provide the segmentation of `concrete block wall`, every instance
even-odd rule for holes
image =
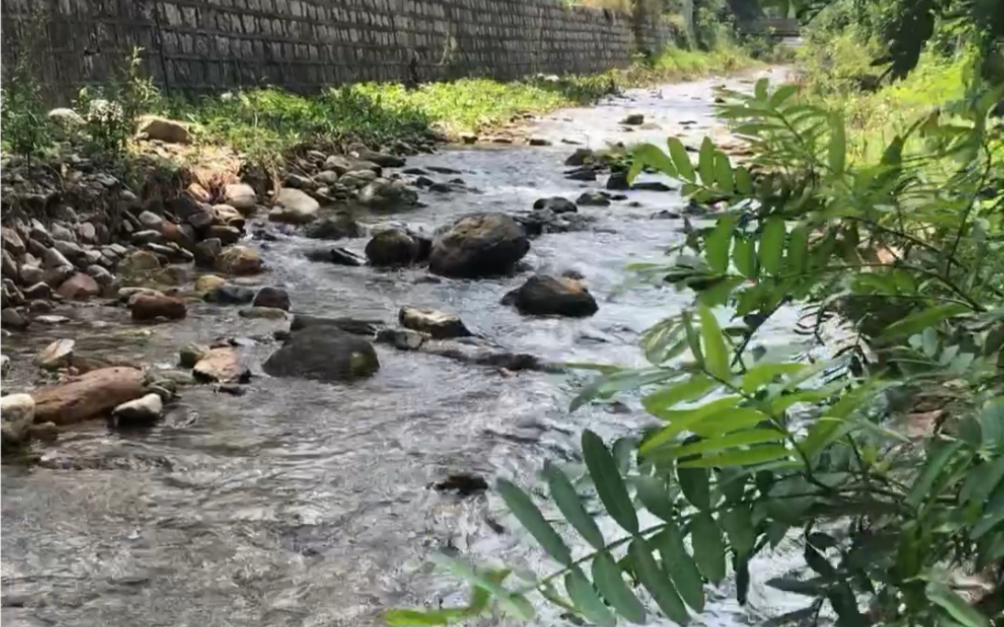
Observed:
[[[560,0],[2,0],[3,71],[7,73],[17,59],[25,57],[52,99],[65,101],[80,85],[105,80],[122,69],[123,60],[133,46],[143,47],[146,69],[167,93],[194,94],[261,85],[273,85],[308,93],[329,85],[368,81],[438,80],[465,77],[520,78],[530,74],[594,73],[629,64],[642,44],[647,50],[668,37],[656,19],[652,28],[643,19],[610,11],[568,6]]]

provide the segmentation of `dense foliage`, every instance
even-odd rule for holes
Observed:
[[[473,603],[467,608],[390,612],[392,624],[442,624],[482,614],[495,603],[502,612],[527,619],[532,613],[531,592],[594,624],[613,625],[619,617],[638,624],[654,613],[684,625],[705,608],[705,586],[734,576],[737,599],[744,603],[752,577],[750,560],[788,538],[800,538],[807,575],[769,580],[766,585],[807,597],[805,608],[770,622],[815,622],[829,615],[842,625],[989,625],[1003,614],[999,592],[967,594],[956,586],[958,575],[999,571],[1004,554],[1004,416],[1000,364],[1004,327],[1004,194],[1001,189],[1001,129],[989,114],[995,93],[959,108],[956,116],[927,115],[890,141],[878,160],[849,159],[843,117],[801,99],[793,84],[772,90],[761,80],[752,96],[729,93],[719,112],[752,144],[756,157],[739,167],[706,140],[694,165],[681,142],[670,138],[666,151],[648,144],[634,150],[633,173],[650,167],[683,181],[685,193],[696,201],[727,205],[708,228],[693,229],[671,265],[636,267],[650,277],[694,290],[694,305],[648,331],[643,343],[650,366],[636,371],[603,366],[603,374],[572,405],[632,390],[640,391],[644,407],[663,427],[608,443],[588,430],[581,436],[585,469],[573,475],[550,463],[542,471],[549,490],[544,513],[526,491],[502,478],[496,487],[514,516],[560,568],[551,575],[507,584],[513,573],[471,564],[459,556],[438,558],[475,587]],[[799,307],[804,345],[767,351],[756,345],[757,333],[777,311]],[[586,542],[569,546],[548,519],[557,517]],[[618,536],[602,534],[593,517],[608,516],[623,530]],[[904,153],[903,146],[914,136],[925,145],[924,153]]]

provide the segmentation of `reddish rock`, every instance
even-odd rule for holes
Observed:
[[[98,295],[101,293],[101,287],[93,278],[86,274],[78,272],[62,283],[57,290],[57,293],[65,299],[76,300],[85,300]]]
[[[142,397],[145,393],[143,385],[144,375],[141,370],[124,367],[115,367],[95,370],[60,384],[40,389],[31,394],[35,402],[35,423],[39,424],[51,422],[57,425],[65,425],[105,416],[118,405]]]
[[[152,321],[158,318],[163,318],[171,320],[184,319],[187,314],[187,306],[182,299],[161,294],[138,293],[129,300],[129,306],[133,321]]]
[[[210,193],[198,183],[194,182],[188,185],[187,190],[190,195],[200,202],[206,203],[210,203],[211,199]]]

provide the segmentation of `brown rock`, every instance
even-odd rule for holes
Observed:
[[[191,142],[191,136],[186,124],[181,122],[153,115],[146,115],[139,118],[137,132],[141,136],[151,140],[159,140],[168,143],[175,143],[186,144]]]
[[[207,355],[198,361],[193,369],[193,376],[198,380],[209,382],[217,382],[224,383],[245,381],[250,375],[248,369],[243,366],[238,351],[234,347],[224,346],[210,349]]]
[[[196,182],[193,182],[188,185],[186,189],[191,196],[198,201],[204,203],[211,203],[211,195],[203,186]]]
[[[57,425],[71,424],[106,415],[118,405],[142,397],[145,393],[143,385],[144,375],[141,370],[123,367],[114,367],[95,370],[57,385],[46,387],[32,393],[35,403],[35,422],[39,424],[51,422]]]
[[[61,284],[56,292],[65,299],[76,300],[84,300],[101,294],[101,288],[93,278],[86,274],[78,272]]]
[[[238,275],[245,275],[256,274],[262,271],[262,261],[260,255],[256,250],[243,246],[235,246],[223,252],[216,261],[217,267],[222,271],[229,274]]]
[[[201,293],[207,292],[226,284],[226,280],[216,275],[210,274],[206,274],[198,277],[195,282],[195,291]]]
[[[185,302],[181,299],[164,295],[139,293],[132,297],[129,302],[132,319],[139,322],[150,321],[160,318],[172,320],[183,319],[187,314],[187,308]]]

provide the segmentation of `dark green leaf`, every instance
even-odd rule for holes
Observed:
[[[660,383],[680,376],[680,371],[664,368],[649,368],[640,370],[621,370],[599,377],[581,391],[571,403],[570,411],[574,411],[586,403],[596,398],[608,398],[618,392],[635,389],[648,385]]]
[[[671,620],[681,625],[689,625],[690,617],[683,602],[667,574],[658,565],[651,554],[651,547],[641,538],[637,538],[630,543],[629,555],[637,570],[637,574],[642,584],[650,593],[663,613]]]
[[[668,523],[664,531],[651,541],[659,549],[664,569],[668,572],[679,594],[685,603],[696,612],[701,613],[704,608],[704,601],[703,580],[692,557],[686,550],[681,533],[675,523]]]
[[[688,153],[686,149],[680,140],[676,138],[669,138],[667,141],[669,153],[680,177],[685,180],[692,183],[696,181],[696,175]]]
[[[699,152],[698,169],[702,183],[705,187],[714,188],[715,184],[715,155],[716,149],[710,138],[705,137],[703,141]]]
[[[710,509],[710,494],[709,475],[707,470],[699,469],[694,469],[678,468],[677,473],[678,481],[685,498],[694,506],[703,511]]]
[[[464,609],[443,609],[423,611],[415,610],[398,609],[386,611],[385,618],[388,625],[397,626],[447,625],[452,621],[460,620],[466,616]]]
[[[682,445],[665,452],[660,453],[660,460],[670,455],[677,458],[720,451],[748,445],[783,441],[785,436],[779,431],[772,429],[754,429],[717,436],[711,436],[706,439]]]
[[[774,381],[776,377],[792,374],[800,371],[806,368],[806,365],[795,363],[761,363],[748,370],[742,378],[741,389],[748,394],[753,393],[761,387]]]
[[[807,565],[815,572],[826,580],[832,580],[836,575],[836,571],[823,554],[815,548],[809,544],[804,545],[804,557]]]
[[[603,536],[592,517],[588,514],[582,505],[581,500],[573,485],[564,473],[547,460],[544,467],[544,474],[548,482],[552,498],[564,517],[579,533],[584,539],[597,549],[603,549],[605,545]]]
[[[544,518],[540,511],[525,492],[510,481],[500,478],[497,482],[497,489],[509,508],[526,530],[533,536],[549,555],[561,564],[568,565],[572,563],[571,553],[561,538]]]
[[[640,169],[645,166],[649,166],[672,178],[678,177],[678,171],[671,158],[664,152],[654,145],[646,143],[635,147],[632,153],[634,157],[634,161],[633,166],[638,165]],[[633,182],[634,178],[629,176],[629,181]]]
[[[846,144],[845,127],[843,117],[837,114],[833,114],[830,123],[829,158],[829,165],[834,174],[839,175],[843,174],[845,168],[846,158]]]
[[[744,560],[750,558],[756,539],[756,531],[752,520],[751,511],[748,505],[743,505],[728,509],[719,514],[719,521],[729,539],[730,544],[738,557]]]
[[[534,608],[523,595],[508,590],[503,587],[498,576],[499,571],[476,569],[468,561],[440,552],[436,552],[431,555],[430,559],[435,563],[444,567],[454,575],[471,584],[487,590],[494,597],[505,612],[522,620],[531,620],[534,616]]]
[[[765,445],[746,450],[733,451],[713,456],[709,456],[683,462],[679,464],[680,469],[725,467],[734,466],[738,467],[749,466],[790,458],[790,451],[781,445]]]
[[[693,555],[698,568],[707,580],[716,584],[720,583],[725,577],[726,572],[725,561],[725,548],[720,529],[713,517],[708,512],[701,512],[694,516],[689,525],[689,530],[692,541]]]
[[[766,582],[767,586],[784,592],[808,596],[818,596],[825,590],[825,581],[821,578],[817,578],[806,580],[802,580],[787,578],[777,578],[771,579]]]
[[[726,343],[717,319],[712,311],[706,305],[699,305],[699,312],[701,324],[701,333],[705,358],[705,365],[710,375],[720,380],[729,380],[731,371],[729,353]]]
[[[882,333],[880,337],[889,338],[912,335],[921,332],[926,328],[935,325],[941,321],[971,311],[965,305],[951,303],[930,307],[910,315],[888,326]]]
[[[720,191],[729,195],[733,194],[736,188],[736,184],[733,174],[732,167],[728,156],[724,153],[717,150],[714,158],[715,176],[715,180]]]
[[[782,217],[770,217],[766,222],[760,240],[760,252],[759,259],[761,268],[769,275],[776,275],[780,273],[782,257],[785,249],[786,226]]]
[[[565,584],[566,590],[575,607],[588,619],[601,627],[612,627],[617,624],[615,618],[600,598],[592,584],[578,568],[574,568],[565,576]]]
[[[769,98],[768,88],[769,82],[767,78],[761,78],[756,81],[754,88],[754,95],[757,101],[763,102],[767,102]]]
[[[757,263],[754,244],[752,239],[736,232],[734,245],[732,253],[732,260],[737,270],[743,277],[750,278],[756,278],[758,273],[757,270]]]
[[[621,570],[607,552],[601,552],[594,559],[592,565],[592,572],[594,583],[602,596],[612,605],[616,612],[630,622],[637,624],[644,624],[646,617],[644,607],[624,581]]]
[[[969,502],[985,503],[993,491],[1004,478],[1004,455],[973,469],[967,478],[960,492],[960,501],[964,503]]]
[[[689,429],[696,429],[696,425],[702,421],[721,412],[740,412],[735,407],[743,397],[737,396],[731,396],[709,402],[692,410],[668,410],[653,412],[654,415],[670,423],[666,428],[662,430],[642,444],[640,451],[643,456],[673,440],[682,432]]]
[[[729,252],[737,217],[733,214],[725,214],[719,218],[715,228],[705,241],[706,259],[711,271],[722,275],[727,271],[729,262]]]
[[[632,483],[635,487],[638,498],[648,511],[665,521],[674,520],[675,514],[666,482],[660,477],[643,475],[632,478]]]
[[[686,310],[681,315],[681,319],[689,347],[696,363],[699,367],[703,367],[704,361],[704,355],[701,348],[700,337],[698,330],[694,328],[691,312]]]
[[[953,619],[965,627],[990,627],[989,619],[971,606],[961,597],[945,585],[935,582],[929,582],[926,588],[926,596],[933,603],[941,608]]]
[[[786,271],[792,274],[800,274],[804,272],[808,263],[808,239],[809,229],[804,225],[800,225],[791,230],[789,237],[789,242],[786,255]]]
[[[679,403],[689,402],[699,399],[719,383],[702,374],[698,374],[680,382],[659,390],[643,398],[642,403],[646,410],[653,415],[658,417],[661,413],[671,409]]]
[[[780,87],[770,96],[769,101],[772,107],[778,107],[786,101],[798,91],[799,87],[795,84],[785,84]],[[787,11],[782,14],[787,16]]]
[[[964,443],[959,440],[939,446],[933,455],[929,457],[923,471],[915,480],[904,502],[908,507],[917,507],[926,498],[931,496],[931,489],[935,482],[955,453],[961,449]]]
[[[599,436],[589,430],[584,430],[582,437],[582,447],[584,458],[600,499],[610,515],[620,526],[630,533],[635,534],[639,531],[637,516],[623,480],[609,451]]]
[[[750,173],[748,169],[741,166],[739,166],[734,169],[733,174],[735,179],[735,183],[738,193],[744,196],[751,196],[754,191],[753,181]]]

